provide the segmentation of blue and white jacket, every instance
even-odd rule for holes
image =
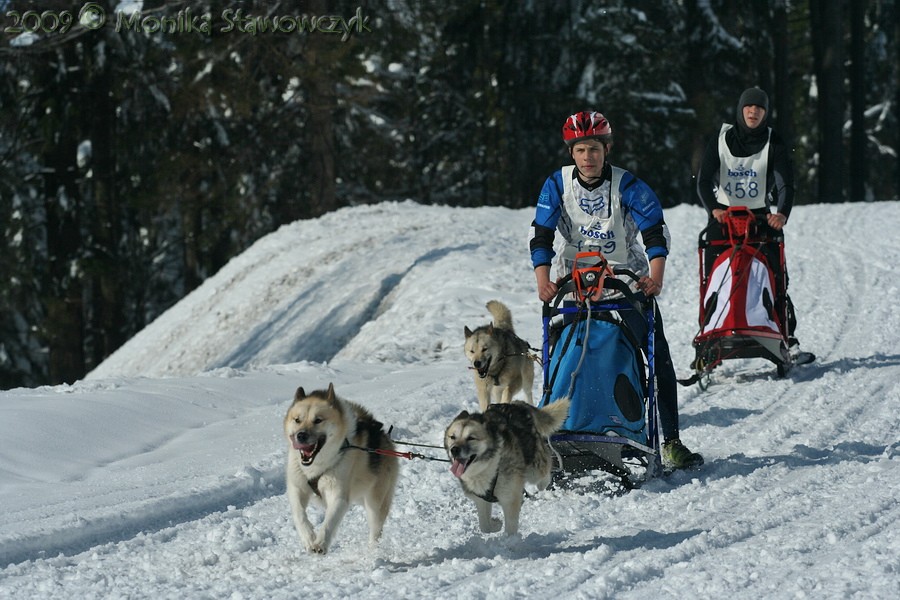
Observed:
[[[538,200],[530,237],[530,247],[533,266],[552,265],[556,257],[557,277],[570,273],[574,256],[577,252],[602,251],[612,265],[624,265],[641,277],[649,274],[649,260],[669,255],[670,235],[664,220],[662,206],[657,196],[647,184],[629,172],[606,163],[599,182],[588,185],[579,178],[574,166],[564,167],[554,173],[546,180]],[[555,232],[560,231],[561,240],[556,240]]]

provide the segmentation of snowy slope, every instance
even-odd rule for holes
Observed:
[[[900,598],[900,350],[896,266],[900,260],[900,203],[797,206],[787,231],[792,295],[801,317],[797,336],[820,360],[779,380],[764,360],[731,361],[716,371],[711,389],[681,388],[682,438],[708,459],[702,470],[657,480],[623,497],[546,491],[524,505],[520,537],[484,535],[445,462],[404,460],[396,501],[379,549],[367,552],[364,514],[352,508],[329,556],[308,556],[299,545],[284,496],[282,417],[296,386],[314,389],[333,381],[339,394],[368,406],[402,441],[439,445],[443,429],[459,410],[478,406],[462,351],[462,328],[488,322],[484,302],[495,297],[510,305],[519,334],[538,345],[541,314],[525,245],[531,210],[430,208],[409,202],[348,209],[285,227],[261,240],[119,350],[84,380],[73,385],[0,391],[0,598],[474,598],[569,597]],[[675,240],[661,305],[673,354],[681,374],[687,374],[697,310],[696,236],[705,218],[697,207],[681,206],[666,212]],[[439,459],[440,450],[424,448],[422,453]]]

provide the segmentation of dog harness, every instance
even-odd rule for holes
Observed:
[[[495,495],[495,489],[499,475],[499,467],[488,490],[483,494],[478,494],[473,491],[463,484],[466,491],[487,502],[491,503],[495,503],[499,502],[498,498]]]
[[[317,496],[321,498],[321,494],[318,488],[318,482],[322,474],[312,479],[306,479],[309,486],[315,494]],[[342,452],[351,447],[349,440],[345,439],[340,449],[341,453]]]

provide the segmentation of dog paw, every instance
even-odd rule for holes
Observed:
[[[307,549],[311,554],[317,554],[322,555],[326,554],[327,550],[325,546],[315,543],[308,546]]]
[[[307,549],[309,553],[322,555],[326,554],[327,550],[327,545],[324,539],[320,538],[315,538],[317,539],[312,540],[307,543]]]
[[[492,517],[488,523],[482,525],[482,531],[486,533],[494,533],[500,531],[503,527],[503,523],[502,519]]]

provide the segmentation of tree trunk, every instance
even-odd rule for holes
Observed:
[[[116,193],[116,163],[113,150],[116,116],[111,94],[111,74],[108,65],[94,64],[96,72],[88,74],[86,99],[91,105],[89,128],[92,150],[92,178],[91,182],[92,198],[95,208],[95,217],[90,224],[98,251],[91,274],[95,295],[93,305],[94,344],[93,361],[95,365],[111,354],[126,341],[124,312],[122,303],[127,301],[127,295],[121,289],[128,284],[126,280],[127,274],[123,268],[120,246],[122,236],[120,203]]]
[[[893,12],[894,18],[894,46],[896,54],[895,59],[895,66],[892,72],[898,74],[898,69],[896,65],[900,65],[900,9],[895,5]],[[900,152],[896,152],[895,177],[894,198],[900,198]],[[895,99],[894,103],[896,116],[897,107],[900,107],[900,83],[895,77],[894,86]],[[897,123],[897,133],[895,140],[900,141],[900,119],[895,118],[895,123]]]
[[[866,157],[866,133],[864,120],[866,99],[865,54],[865,24],[866,0],[855,0],[851,3],[851,68],[850,72],[851,116],[851,125],[849,175],[849,201],[862,201],[866,199],[867,166]]]
[[[48,352],[48,373],[51,384],[72,383],[85,374],[83,302],[82,296],[83,286],[81,275],[72,267],[84,243],[81,237],[79,221],[81,210],[74,178],[75,144],[65,138],[65,134],[61,134],[61,143],[50,148],[45,163],[49,168],[44,181],[48,273],[43,277],[45,318],[41,328]]]
[[[300,217],[317,217],[337,208],[335,178],[336,180],[335,162],[336,142],[334,134],[334,113],[337,108],[337,99],[333,83],[325,69],[312,67],[316,72],[311,77],[308,110],[308,120],[306,124],[308,156],[303,168],[310,179],[308,188],[309,198],[307,210],[294,214],[286,214],[282,217],[288,222]]]
[[[773,37],[774,57],[773,65],[774,75],[774,125],[782,135],[788,145],[792,147],[795,136],[795,130],[792,99],[793,95],[790,72],[790,61],[787,8],[785,2],[779,1],[774,8]]]
[[[307,153],[302,165],[298,165],[301,176],[307,179],[307,201],[303,207],[297,205],[297,198],[285,205],[281,216],[283,224],[300,218],[316,217],[336,209],[338,205],[336,194],[336,159],[335,114],[338,109],[337,92],[335,88],[336,70],[346,56],[350,43],[337,40],[331,36],[312,34],[307,37],[301,56],[305,66],[304,73],[308,113],[305,131],[306,142],[303,146]],[[315,0],[309,4],[313,14],[328,14],[328,3],[324,0]],[[349,156],[351,165],[357,158]],[[362,151],[360,147],[354,151]]]
[[[814,0],[810,2],[811,37],[813,45],[815,72],[818,89],[818,145],[819,157],[818,174],[819,180],[817,201],[822,202],[843,202],[843,138],[844,110],[842,76],[842,38],[841,19],[843,2],[827,3]]]

